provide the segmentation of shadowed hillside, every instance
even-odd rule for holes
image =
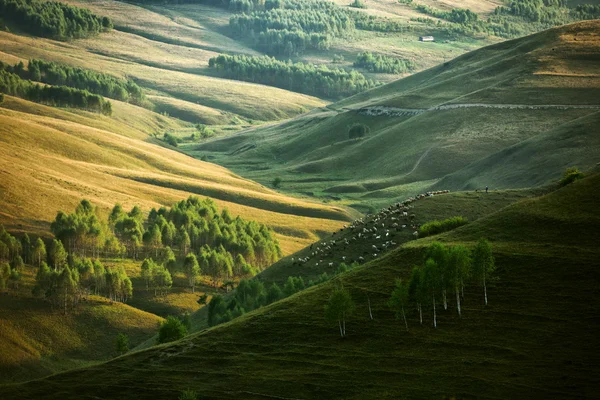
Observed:
[[[593,300],[599,281],[597,244],[600,237],[596,198],[600,175],[595,175],[541,197],[524,200],[466,226],[436,237],[411,242],[386,256],[291,297],[170,345],[149,349],[96,366],[82,369],[19,385],[0,387],[0,394],[13,398],[77,398],[100,395],[111,397],[146,399],[172,399],[183,389],[194,389],[201,397],[212,399],[232,397],[339,398],[455,397],[462,398],[571,398],[593,396],[598,390],[598,303]],[[415,312],[409,311],[409,333],[386,306],[396,277],[407,278],[413,265],[421,263],[426,246],[434,240],[470,246],[483,235],[491,241],[498,269],[496,282],[488,289],[489,305],[484,307],[480,286],[466,286],[462,320],[451,311],[439,311],[437,330],[430,326],[431,313],[426,310],[424,324],[420,326]],[[349,290],[357,308],[347,323],[347,337],[340,340],[336,324],[326,322],[323,316],[323,305],[334,287],[341,283]],[[374,318],[370,320],[366,302],[367,293],[370,297]]]

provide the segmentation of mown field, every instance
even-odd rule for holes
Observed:
[[[410,242],[385,256],[334,279],[227,323],[171,344],[142,351],[102,364],[23,384],[0,387],[0,393],[15,399],[41,396],[60,399],[97,395],[101,386],[104,397],[171,399],[187,388],[204,398],[215,399],[234,396],[254,399],[269,397],[304,398],[388,398],[411,397],[506,398],[593,397],[598,389],[598,345],[596,338],[599,309],[594,294],[599,282],[597,244],[600,237],[596,198],[600,175],[596,174],[544,196],[524,200],[458,229],[435,237]],[[484,307],[481,286],[470,285],[466,287],[462,319],[455,316],[452,301],[447,312],[438,307],[438,328],[431,327],[431,311],[425,310],[422,327],[414,310],[409,312],[408,333],[386,305],[396,277],[406,278],[414,264],[422,263],[424,250],[433,241],[472,246],[483,235],[492,242],[497,268],[497,279],[488,289],[489,304]],[[357,308],[347,321],[347,338],[341,339],[336,325],[323,319],[323,306],[332,289],[340,284],[350,291]],[[368,293],[374,318],[370,320],[366,300]]]

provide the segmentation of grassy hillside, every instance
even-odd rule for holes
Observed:
[[[104,297],[91,296],[79,306],[77,310],[66,316],[56,310],[52,310],[49,304],[31,296],[35,273],[27,266],[19,291],[11,290],[9,294],[4,294],[0,296],[0,374],[0,383],[20,381],[42,376],[109,359],[116,356],[116,338],[119,333],[127,334],[130,341],[130,346],[134,347],[154,334],[162,318],[121,303],[112,303]]]
[[[598,149],[592,130],[600,104],[600,72],[597,61],[600,56],[600,43],[595,33],[600,27],[598,20],[569,25],[477,50],[428,70],[349,98],[325,108],[280,124],[246,131],[241,134],[185,147],[186,151],[198,157],[204,156],[258,182],[267,182],[277,176],[282,178],[284,191],[378,207],[434,186],[445,189],[473,188],[475,184],[494,188],[527,187],[556,179],[568,164],[586,169],[595,165],[594,154]],[[508,179],[499,166],[485,171],[476,164],[497,153],[497,165],[502,164],[501,155],[516,149],[510,146],[524,146],[532,157],[523,157],[519,171],[529,171],[517,179]],[[546,159],[540,148],[553,148],[555,138],[569,134],[570,147]],[[348,140],[348,126],[360,122],[370,127],[370,134],[360,140]],[[464,169],[467,173],[435,185],[441,178]],[[536,157],[544,158],[544,164],[534,162]]]
[[[267,188],[242,178],[221,167],[193,159],[174,150],[159,146],[148,134],[162,132],[168,129],[177,129],[179,122],[134,106],[114,102],[115,115],[111,118],[81,111],[62,110],[34,104],[23,100],[7,97],[0,110],[0,163],[3,177],[0,184],[2,188],[0,222],[13,231],[24,231],[46,234],[51,221],[59,210],[71,210],[84,197],[106,210],[119,201],[127,208],[137,204],[147,211],[152,207],[170,204],[194,194],[214,198],[220,207],[227,207],[233,215],[239,215],[268,224],[275,230],[286,254],[295,251],[316,239],[320,233],[337,229],[349,216],[342,208],[327,206],[283,196]]]
[[[455,397],[460,398],[562,398],[593,397],[600,387],[597,332],[599,307],[594,298],[599,281],[597,245],[600,235],[596,200],[600,174],[595,175],[541,197],[525,200],[466,226],[440,236],[412,242],[378,260],[279,302],[173,344],[143,351],[106,363],[19,385],[0,387],[1,394],[15,399],[37,397],[66,399],[97,395],[100,384],[104,396],[143,399],[173,399],[183,389],[193,389],[203,398],[213,399],[230,397],[343,398]],[[430,326],[431,313],[426,309],[424,326],[420,326],[414,312],[409,312],[409,333],[386,307],[395,277],[407,277],[413,264],[422,262],[424,248],[433,240],[471,245],[483,234],[492,241],[498,269],[498,280],[489,290],[489,305],[484,307],[480,287],[467,286],[462,320],[449,311],[439,311],[437,330]],[[324,322],[323,306],[333,287],[340,283],[349,289],[357,306],[355,313],[348,319],[346,339],[339,339],[336,325]],[[374,319],[369,319],[366,303],[366,294],[370,296]],[[61,387],[60,393],[51,389]]]

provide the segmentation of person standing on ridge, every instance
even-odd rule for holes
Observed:
[[[486,193],[488,193],[488,187],[487,185],[485,189]]]

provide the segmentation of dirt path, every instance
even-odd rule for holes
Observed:
[[[480,108],[503,109],[512,109],[516,110],[520,109],[531,110],[558,110],[581,109],[591,109],[600,110],[600,105],[537,105],[515,104],[495,104],[473,103],[468,103],[464,104],[448,104],[425,109],[396,108],[396,107],[379,106],[365,107],[357,110],[359,113],[373,116],[386,116],[390,117],[405,116],[414,116],[425,112],[440,111],[464,108]]]

